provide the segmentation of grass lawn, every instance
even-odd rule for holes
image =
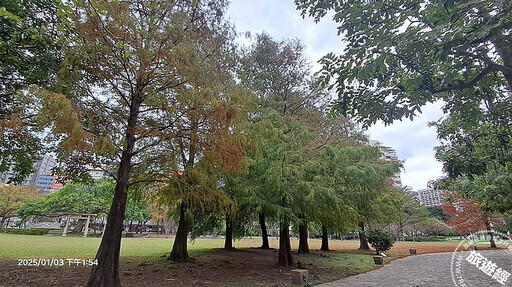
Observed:
[[[235,251],[226,251],[221,249],[224,244],[223,239],[199,239],[189,242],[189,252],[193,260],[183,264],[178,264],[167,261],[162,255],[169,254],[173,242],[173,238],[123,238],[121,252],[121,279],[124,286],[186,286],[195,285],[199,286],[211,284],[215,286],[279,286],[290,283],[290,270],[276,267],[278,242],[276,238],[270,238],[271,250],[254,249],[262,243],[260,238],[250,238],[234,241]],[[23,278],[24,282],[31,285],[48,286],[62,286],[76,282],[86,282],[90,267],[66,267],[60,268],[26,267],[20,268],[17,264],[17,259],[30,259],[75,258],[90,259],[94,258],[101,238],[86,238],[75,236],[48,236],[0,234],[0,269],[7,269],[6,274],[0,274],[0,279],[17,280],[11,278]],[[312,283],[324,282],[358,274],[377,268],[372,259],[373,251],[358,251],[359,241],[351,241],[329,240],[330,248],[334,251],[326,252],[319,252],[321,241],[317,239],[312,239],[308,242],[313,253],[304,255],[294,253],[295,267],[309,270]],[[385,262],[408,255],[408,248],[416,248],[419,254],[434,252],[452,252],[459,242],[396,242]],[[292,239],[292,249],[297,250],[298,240]]]
[[[0,234],[0,260],[5,261],[26,258],[94,258],[100,243],[101,239],[89,237],[85,238],[78,236],[47,236],[4,234]],[[134,257],[157,258],[162,255],[171,251],[173,242],[172,238],[122,238],[121,257]],[[202,251],[214,248],[219,248],[223,246],[223,240],[199,239],[189,244],[189,249],[192,254]]]
[[[47,236],[4,234],[0,234],[0,261],[28,258],[94,258],[101,239],[97,238],[73,236],[64,237],[60,236]],[[173,238],[122,238],[121,257],[144,257],[145,261],[151,258],[158,258],[162,255],[171,252]],[[453,241],[445,242],[396,242],[391,252],[396,253],[408,253],[408,248],[417,248],[419,253],[444,252],[452,252],[459,242]],[[192,255],[199,252],[217,248],[222,248],[224,244],[223,239],[197,239],[189,242],[189,250]],[[354,240],[341,241],[337,240],[330,240],[330,248],[339,251],[350,251],[358,248],[359,242]],[[245,247],[258,247],[261,243],[259,238],[236,240],[233,245],[238,248]],[[311,239],[309,243],[312,250],[319,250],[321,242],[319,239]],[[271,237],[270,244],[272,248],[278,248],[278,241]],[[297,239],[292,239],[292,249],[296,249],[298,244]]]

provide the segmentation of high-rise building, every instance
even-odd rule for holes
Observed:
[[[396,150],[390,147],[384,146],[378,141],[374,140],[370,140],[369,142],[370,146],[378,147],[381,152],[382,152],[383,156],[384,159],[388,161],[399,161],[399,159],[397,155]],[[392,178],[394,187],[402,187],[401,177],[400,176],[400,172],[397,172]]]
[[[444,198],[441,190],[437,190],[432,188],[427,188],[425,189],[421,189],[416,192],[416,197],[420,203],[421,205],[430,206],[428,207],[438,206],[442,205],[444,202]]]
[[[51,174],[52,170],[57,164],[56,160],[52,156],[45,154],[42,159],[34,163],[33,167],[35,172],[27,176],[20,185],[36,185],[37,180],[40,175],[45,174]],[[14,173],[11,168],[10,171],[0,174],[0,182],[7,183],[14,177]]]

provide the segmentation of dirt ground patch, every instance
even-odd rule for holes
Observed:
[[[245,286],[280,286],[290,282],[290,270],[276,267],[277,250],[244,249],[240,250],[227,251],[216,249],[195,256],[190,262],[179,264],[169,262],[165,260],[141,262],[139,258],[122,260],[120,269],[122,286],[175,286],[179,287],[192,286],[239,286],[240,282]],[[89,267],[80,266],[48,267],[31,267],[17,266],[18,262],[0,262],[0,286],[84,286],[87,280],[90,271]]]

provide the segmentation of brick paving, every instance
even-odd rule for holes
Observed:
[[[469,252],[458,253],[454,258],[455,262],[460,261],[459,269],[454,264],[454,272],[457,280],[463,280],[462,283],[455,284],[451,274],[451,264],[454,253],[449,252],[447,253],[441,253],[412,256],[402,259],[396,260],[386,265],[379,269],[362,274],[327,283],[315,285],[321,287],[353,287],[366,286],[370,287],[374,286],[429,287],[460,287],[464,286],[468,287],[495,286],[512,286],[512,276],[507,279],[505,285],[503,285],[466,260],[470,254]],[[496,265],[496,271],[499,267],[512,274],[512,253],[507,250],[491,250],[489,251],[476,251],[481,255]],[[493,274],[489,269],[488,273]]]

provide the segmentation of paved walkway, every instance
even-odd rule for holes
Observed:
[[[454,271],[460,271],[456,275],[458,279],[462,279],[465,285],[459,283],[456,285],[452,278],[451,271],[451,265],[453,253],[441,253],[412,256],[402,259],[396,260],[379,269],[336,281],[317,285],[323,287],[376,286],[431,287],[460,287],[464,286],[469,287],[492,286],[512,286],[512,276],[508,278],[505,285],[500,284],[494,279],[470,263],[466,259],[471,254],[467,252],[458,253],[454,260],[461,263],[460,267],[454,266]],[[480,254],[497,265],[497,267],[512,273],[512,252],[505,250],[495,250],[491,251],[476,251]]]

